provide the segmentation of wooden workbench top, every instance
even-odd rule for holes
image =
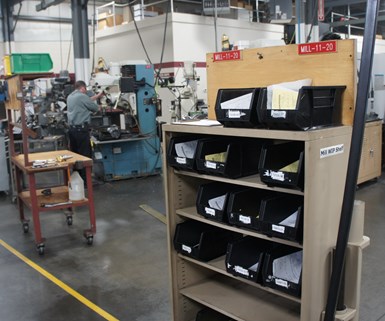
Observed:
[[[32,166],[25,166],[24,159],[24,154],[17,155],[12,157],[13,163],[22,170],[26,172],[34,172],[51,171],[68,167],[68,166],[72,166],[77,162],[82,162],[84,166],[92,166],[92,159],[75,153],[68,150],[60,150],[56,151],[53,151],[36,153],[32,153],[27,156],[30,163],[37,160],[41,160],[56,159],[57,157],[67,155],[72,157],[66,160],[61,162],[57,162],[54,166],[39,168],[32,168]]]

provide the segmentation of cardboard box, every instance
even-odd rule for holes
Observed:
[[[244,7],[246,10],[252,11],[253,10],[253,6],[249,4],[245,4]]]
[[[147,9],[145,10],[149,11],[156,12],[160,15],[164,13],[162,8],[154,6],[149,6],[145,8]]]
[[[114,25],[114,18],[113,16],[109,16],[109,17],[103,19],[99,19],[98,22],[98,30],[103,29],[107,27],[113,27]],[[115,17],[115,26],[120,25],[123,23],[123,15],[119,14],[116,14]],[[102,15],[101,13],[98,17]],[[108,15],[107,13],[106,15]]]

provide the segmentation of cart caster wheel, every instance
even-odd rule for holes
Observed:
[[[93,236],[88,236],[87,239],[87,243],[88,245],[92,245],[93,243]]]
[[[23,229],[24,234],[25,233],[28,233],[29,231],[29,224],[27,223],[23,223],[23,227],[22,225]]]
[[[67,216],[66,221],[67,219],[67,225],[70,226],[73,224],[73,217],[71,216]]]
[[[44,245],[41,245],[37,246],[37,248],[38,254],[42,256],[43,254],[44,256],[44,252],[45,248]]]

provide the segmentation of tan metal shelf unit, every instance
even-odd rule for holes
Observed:
[[[191,134],[200,134],[208,137],[217,136],[245,137],[258,139],[262,138],[274,141],[302,141],[304,145],[305,163],[305,184],[303,192],[298,190],[273,187],[269,187],[260,181],[259,175],[236,179],[231,179],[178,170],[169,166],[165,152],[164,159],[168,238],[173,315],[173,321],[193,321],[198,311],[206,306],[214,309],[236,320],[243,321],[275,321],[279,320],[312,321],[319,321],[326,304],[332,250],[336,241],[345,181],[351,134],[351,126],[345,126],[302,132],[269,130],[190,126],[182,125],[164,125],[163,130],[165,151],[172,137]],[[188,219],[196,220],[254,237],[266,239],[281,244],[286,244],[303,249],[302,281],[302,297],[298,298],[229,274],[226,270],[223,257],[207,262],[201,262],[177,253],[173,246],[173,238],[176,224]],[[247,230],[206,219],[196,213],[195,202],[199,184],[217,181],[260,189],[265,189],[304,196],[304,232],[302,244],[277,238],[270,238],[255,231]],[[368,239],[364,239],[362,244],[350,244],[352,254],[347,265],[350,286],[346,301],[348,308],[346,313],[338,316],[338,320],[358,320],[361,257],[362,249],[368,244]],[[325,157],[321,157],[321,150],[343,144],[343,152]]]

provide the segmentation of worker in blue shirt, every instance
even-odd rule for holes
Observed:
[[[80,80],[75,83],[75,89],[67,98],[67,112],[69,127],[69,138],[70,150],[76,153],[87,157],[92,158],[92,150],[90,140],[89,126],[91,121],[91,115],[99,110],[96,100],[103,95],[103,92],[100,93],[91,97],[90,98],[87,94],[86,82]]]

